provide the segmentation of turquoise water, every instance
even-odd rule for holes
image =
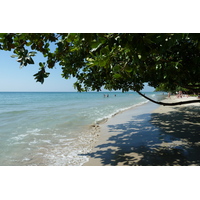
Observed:
[[[135,106],[145,104],[147,100],[135,93],[101,93],[91,92],[87,93],[65,92],[0,92],[0,165],[18,166],[27,165],[80,165],[87,161],[86,157],[80,154],[89,152],[91,148],[91,144],[95,139],[95,134],[89,129],[90,125],[98,123],[103,120],[111,117],[119,112]],[[159,95],[155,93],[148,93],[149,96],[154,98]],[[109,97],[104,97],[104,94],[109,94]]]

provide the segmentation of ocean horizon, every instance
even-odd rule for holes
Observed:
[[[3,166],[45,166],[79,166],[88,161],[87,156],[80,155],[90,151],[93,143],[97,137],[98,133],[97,125],[121,112],[134,107],[143,105],[148,101],[136,93],[132,92],[123,93],[119,92],[86,92],[82,93],[76,92],[0,92],[0,165]],[[162,93],[150,92],[144,93],[150,97],[155,99],[163,97]]]

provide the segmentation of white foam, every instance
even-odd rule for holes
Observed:
[[[75,139],[73,138],[65,138],[63,139],[59,139],[59,142],[65,142],[73,141]],[[70,143],[71,143],[72,142],[70,142]]]
[[[34,141],[29,142],[29,146],[30,145],[38,143],[34,137]]]
[[[50,140],[39,140],[43,143],[46,143],[51,144],[53,142]]]
[[[25,161],[30,161],[32,159],[25,157],[22,161],[22,162]]]
[[[94,134],[90,134],[90,131],[86,132],[82,132],[80,136],[76,138],[67,138],[65,139],[61,137],[56,144],[51,144],[51,146],[47,146],[47,148],[44,148],[45,146],[39,148],[39,149],[38,153],[42,153],[40,154],[35,154],[39,156],[41,155],[45,164],[51,166],[61,166],[65,165],[70,166],[78,166],[82,165],[86,162],[88,161],[88,156],[82,154],[86,154],[90,152],[92,148],[92,145],[95,140],[95,136]]]
[[[11,138],[11,140],[18,140],[16,141],[22,140],[27,136],[29,135],[27,134],[21,134],[17,136]]]
[[[124,111],[131,109],[135,107],[140,106],[147,103],[148,102],[150,101],[148,100],[146,100],[146,101],[138,103],[139,104],[135,104],[131,106],[119,109],[112,113],[104,117],[100,118],[99,117],[96,121],[95,119],[95,123],[97,123],[97,124],[101,122],[111,118],[117,114]]]
[[[36,128],[34,129],[25,131],[29,134],[34,135],[43,135],[38,132],[41,132],[41,129]]]

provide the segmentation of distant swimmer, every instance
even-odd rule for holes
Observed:
[[[104,98],[106,97],[110,97],[109,96],[108,94],[104,94]]]

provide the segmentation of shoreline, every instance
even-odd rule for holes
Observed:
[[[89,161],[83,164],[83,166],[172,166],[176,165],[180,166],[185,165],[200,165],[200,155],[198,155],[200,148],[200,137],[198,130],[200,124],[198,121],[198,116],[200,113],[200,107],[198,103],[188,104],[177,106],[160,106],[153,103],[149,102],[144,105],[127,110],[114,116],[103,124],[100,124],[100,130],[98,138],[91,152],[85,155],[89,157]],[[191,100],[196,99],[196,97],[184,97],[179,99],[175,96],[171,96],[171,98],[166,98],[163,102],[173,102]]]
[[[90,126],[98,126],[105,123],[110,119],[114,117],[115,117],[115,116],[127,111],[135,108],[139,106],[141,106],[149,102],[148,100],[137,104],[132,105],[132,106],[121,109],[118,110],[118,111],[111,114],[103,118],[96,120],[96,122]]]

